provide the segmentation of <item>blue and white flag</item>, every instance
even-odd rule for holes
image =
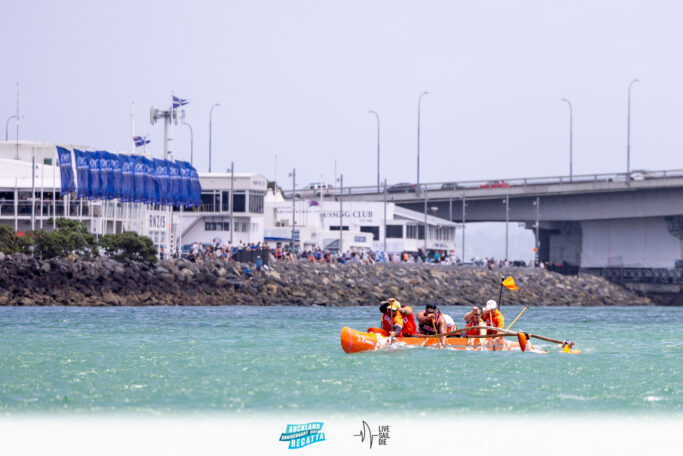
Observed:
[[[99,152],[86,152],[86,158],[88,165],[88,186],[86,192],[89,200],[101,198],[101,177],[99,161]]]
[[[88,168],[87,153],[78,149],[74,149],[74,153],[76,165],[77,189],[77,198],[86,198],[88,195],[88,190],[89,186],[88,179]]]
[[[72,163],[71,151],[63,147],[57,146],[58,158],[59,159],[61,183],[61,193],[63,196],[76,190],[76,187]]]
[[[201,187],[199,179],[198,173],[194,167],[190,165],[190,172],[191,194],[191,205],[188,207],[199,207],[201,204]]]
[[[111,198],[110,194],[113,193],[113,171],[109,159],[109,153],[105,151],[97,151],[99,155],[98,154],[100,173],[100,192],[98,198],[106,200]]]
[[[133,197],[133,202],[145,202],[146,195],[145,194],[145,166],[143,161],[143,157],[139,156],[131,156],[130,158],[133,162],[134,192]]]
[[[182,191],[182,187],[180,171],[179,166],[176,161],[176,163],[171,163],[169,169],[169,173],[171,188],[171,196],[173,205],[181,205]]]
[[[135,192],[135,184],[133,172],[134,163],[135,163],[134,157],[130,156],[123,156],[123,155],[118,158],[120,158],[122,182],[121,183],[121,202],[131,202],[134,200]]]
[[[134,136],[133,138],[135,146],[137,147],[141,147],[151,142],[151,140],[145,138],[140,136]]]
[[[185,105],[189,103],[189,101],[185,99],[182,99],[176,96],[173,96],[173,107],[174,109]]]
[[[159,194],[159,203],[162,204],[167,205],[172,203],[170,192],[170,184],[168,167],[170,163],[166,160],[154,159],[155,172],[155,176],[158,182]]]
[[[144,157],[141,157],[144,165],[144,188],[145,202],[149,204],[156,203],[158,199],[157,195],[156,182],[154,175],[154,165],[152,161]]]
[[[122,198],[123,188],[123,183],[122,168],[124,156],[117,154],[110,154],[109,160],[112,168],[113,178],[113,198]]]
[[[190,171],[190,167],[189,163],[181,161],[177,161],[180,167],[181,181],[181,197],[182,205],[186,207],[190,204],[191,200],[191,188]]]

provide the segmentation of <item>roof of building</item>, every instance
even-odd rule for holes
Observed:
[[[0,188],[7,189],[11,189],[18,188],[23,190],[32,188],[32,182],[31,169],[32,163],[27,161],[3,158],[0,158]],[[59,189],[61,185],[60,174],[59,168],[36,162],[35,183],[36,188],[43,187],[50,190],[53,186]]]
[[[407,209],[400,206],[396,205],[394,209],[394,216],[411,220],[424,223],[425,219],[424,213],[419,212]],[[453,226],[457,225],[456,223],[436,216],[427,215],[427,223],[430,225]]]

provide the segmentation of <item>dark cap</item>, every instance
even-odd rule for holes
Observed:
[[[379,307],[380,312],[382,313],[386,313],[389,303],[388,301],[383,301]]]
[[[425,306],[425,310],[428,311],[434,311],[438,310],[438,308],[436,304],[434,304],[430,303]],[[432,312],[427,312],[430,313]]]

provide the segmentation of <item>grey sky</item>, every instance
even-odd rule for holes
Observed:
[[[423,89],[431,92],[422,103],[422,182],[568,174],[568,109],[559,99],[566,97],[573,102],[575,114],[575,174],[625,170],[627,85],[632,78],[641,78],[633,89],[632,168],[664,169],[683,168],[683,67],[681,60],[683,1],[354,1],[248,1],[234,2],[179,2],[3,1],[0,29],[3,68],[0,72],[0,112],[3,121],[15,111],[15,82],[21,82],[23,120],[20,137],[26,139],[85,144],[98,149],[127,150],[130,133],[130,102],[137,103],[136,134],[150,133],[155,156],[161,156],[162,125],[149,125],[149,106],[167,107],[171,92],[190,100],[186,114],[195,131],[195,164],[201,172],[208,169],[208,117],[211,104],[222,103],[214,112],[214,170],[223,170],[234,159],[237,171],[253,171],[274,177],[274,155],[278,154],[278,181],[286,181],[287,171],[296,166],[300,183],[332,179],[335,157],[347,184],[358,185],[375,183],[376,125],[368,109],[377,110],[382,122],[382,177],[391,182],[415,181],[417,99]],[[177,126],[175,157],[189,159],[189,134],[185,126]]]

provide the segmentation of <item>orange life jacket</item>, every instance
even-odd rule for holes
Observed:
[[[406,336],[415,335],[417,332],[417,326],[415,322],[411,307],[404,306],[411,311],[407,316],[403,315],[398,311],[393,311],[393,319],[391,315],[392,312],[388,310],[382,317],[382,329],[388,331],[392,331],[395,325],[401,326],[401,330],[397,336]]]
[[[473,318],[464,326],[467,327],[471,327],[478,326],[480,325],[476,322],[477,318]],[[471,329],[466,332],[467,337],[468,336],[474,336],[479,335],[479,329]]]
[[[493,317],[489,314],[485,319],[486,326],[490,326],[498,328],[504,328],[504,318],[501,312],[496,308],[493,312]],[[487,329],[487,334],[492,334],[495,332]]]
[[[417,334],[417,327],[412,310],[411,306],[403,306],[411,311],[407,316],[403,316],[404,324],[402,332],[403,336],[411,336]]]

